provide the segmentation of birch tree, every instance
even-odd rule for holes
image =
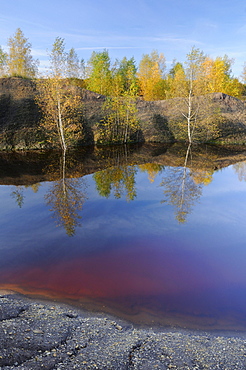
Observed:
[[[43,118],[42,125],[47,133],[48,141],[55,145],[58,137],[62,151],[66,151],[67,147],[67,142],[70,144],[74,144],[78,139],[82,137],[82,118],[83,114],[82,109],[82,103],[81,98],[76,87],[69,84],[65,79],[67,76],[67,54],[65,51],[65,46],[64,39],[57,37],[54,43],[50,56],[50,72],[47,78],[41,79],[37,82],[39,93],[37,97],[37,101],[43,112]]]
[[[137,114],[136,100],[134,95],[126,94],[122,96],[115,96],[111,98],[108,98],[103,106],[104,117],[98,124],[98,137],[96,138],[97,142],[104,143],[126,143],[132,141],[131,138],[135,133],[135,137],[139,128],[139,120]]]
[[[164,78],[163,80],[166,65],[165,64],[165,58],[163,54],[158,54],[158,51],[153,51],[150,55],[148,54],[143,55],[139,65],[139,69],[137,74],[139,81],[141,93],[145,100],[158,100],[165,98]]]
[[[173,66],[169,72],[168,76],[167,77],[167,83],[168,89],[167,94],[167,98],[170,99],[177,97],[183,97],[187,95],[187,81],[185,71],[183,65],[178,62],[173,65]]]
[[[116,82],[117,85],[119,80],[121,84],[121,94],[131,93],[132,95],[133,91],[135,95],[137,95],[139,88],[137,80],[137,67],[136,67],[134,58],[128,59],[125,57],[121,60],[116,62],[116,66],[115,70],[113,74],[113,84]],[[116,90],[113,90],[113,94],[114,92]]]
[[[7,57],[7,53],[4,52],[1,46],[0,47],[0,77],[2,77],[6,72]]]
[[[126,143],[132,141],[132,136],[137,136],[136,134],[139,128],[139,121],[137,115],[137,107],[136,103],[138,88],[136,77],[136,67],[133,58],[129,60],[123,57],[122,61],[116,63],[112,77],[112,96],[107,98],[103,106],[104,117],[98,124],[98,134],[97,141],[107,143],[111,142],[118,143]]]
[[[97,93],[105,95],[111,95],[111,91],[112,91],[111,87],[112,77],[110,66],[110,60],[109,55],[107,50],[100,52],[93,52],[91,57],[88,63],[87,69],[88,79],[88,83],[87,85],[88,89]]]
[[[202,92],[197,89],[196,82],[201,71],[202,65],[205,59],[205,56],[203,52],[193,47],[191,51],[187,56],[186,64],[187,66],[187,75],[188,87],[187,96],[185,97],[185,101],[187,108],[186,112],[182,112],[182,116],[183,115],[187,122],[187,128],[188,140],[190,144],[192,141],[192,136],[196,125],[199,109],[199,105],[194,103],[194,99],[191,98],[195,95],[198,95]]]
[[[204,142],[216,138],[219,133],[219,125],[222,118],[220,117],[219,112],[214,103],[211,95],[206,95],[206,92],[204,78],[204,65],[207,65],[207,58],[202,51],[193,47],[187,56],[185,64],[185,76],[183,73],[183,69],[179,67],[174,77],[179,76],[179,78],[176,82],[179,87],[179,98],[174,99],[173,103],[171,124],[174,133],[177,140],[187,140],[190,144],[195,141],[200,142]]]
[[[9,51],[7,59],[7,71],[9,75],[14,76],[19,76],[27,78],[33,78],[36,76],[38,68],[38,61],[33,59],[31,52],[31,45],[25,37],[23,33],[19,27],[13,37],[8,38],[8,43]]]
[[[71,48],[67,55],[67,69],[66,73],[68,78],[80,78],[82,71],[81,72],[83,61],[80,61],[76,52],[74,48]]]

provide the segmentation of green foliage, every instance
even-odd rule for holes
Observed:
[[[133,134],[136,133],[139,128],[139,122],[137,116],[137,112],[136,101],[134,96],[129,95],[125,94],[124,96],[117,96],[112,98],[108,98],[105,103],[103,107],[104,113],[104,118],[98,125],[98,136],[94,139],[99,143],[125,143],[130,142]]]
[[[44,118],[41,125],[46,131],[48,141],[55,144],[59,138],[62,149],[66,150],[66,144],[76,143],[78,139],[82,137],[82,123],[83,117],[81,99],[75,86],[88,89],[108,97],[103,107],[104,113],[104,119],[98,123],[98,133],[94,140],[99,143],[123,143],[134,141],[139,129],[139,123],[137,117],[136,99],[140,96],[147,101],[177,98],[177,105],[170,120],[175,139],[202,141],[217,139],[221,117],[220,112],[216,112],[210,109],[203,109],[197,96],[218,92],[222,92],[240,98],[246,87],[233,77],[231,68],[234,61],[226,55],[213,59],[204,54],[203,50],[193,47],[186,57],[186,61],[182,64],[175,60],[169,72],[166,73],[165,56],[155,50],[151,53],[143,55],[138,67],[133,57],[129,59],[125,57],[112,63],[107,50],[100,52],[93,52],[86,66],[84,60],[80,60],[73,47],[67,53],[64,38],[58,37],[54,41],[50,55],[50,71],[42,82],[38,81],[37,84],[40,94],[37,101],[41,108]],[[0,77],[6,74],[28,78],[34,78],[37,73],[37,62],[31,57],[31,45],[25,37],[19,27],[15,34],[8,40],[9,54],[5,53],[0,46]],[[246,66],[242,78],[246,81]]]
[[[93,52],[88,64],[87,72],[88,76],[88,82],[87,87],[88,89],[103,95],[110,95],[111,91],[112,74],[110,68],[110,60],[109,55],[107,49],[102,52]]]
[[[129,60],[123,57],[123,60],[116,63],[114,72],[111,76],[111,81],[112,97],[108,98],[103,105],[104,117],[98,124],[98,134],[94,141],[100,143],[126,143],[131,141],[132,136],[139,128],[139,124],[137,116],[136,97],[138,89],[136,75],[136,68],[133,58]]]
[[[133,95],[137,95],[139,88],[136,74],[137,72],[137,67],[136,67],[134,58],[128,59],[125,56],[121,61],[117,61],[116,64],[115,70],[113,74],[113,83],[118,84],[116,83],[120,81],[121,86],[120,87],[120,94],[123,95],[127,93],[129,93]]]
[[[171,69],[167,77],[167,91],[166,95],[168,99],[170,99],[178,97],[183,97],[187,95],[188,87],[188,83],[183,66],[181,63],[175,63]]]
[[[173,65],[168,74],[168,77],[173,78],[174,78],[178,71],[182,70],[183,72],[184,70],[183,66],[180,62],[176,62],[176,60],[174,60],[173,63]]]
[[[129,201],[133,200],[136,196],[135,180],[135,176],[137,169],[133,166],[117,166],[95,173],[93,177],[96,183],[96,187],[99,194],[104,197],[108,198],[113,191],[114,198],[119,199],[126,193],[126,200]]]
[[[65,43],[63,38],[57,37],[54,43],[50,58],[53,64],[51,68],[55,75],[66,76],[75,79],[83,78],[86,83],[86,87],[95,92],[108,96],[114,96],[114,88],[117,83],[119,89],[119,79],[121,82],[121,94],[134,90],[136,94],[140,94],[146,100],[158,100],[183,96],[185,90],[192,89],[195,95],[213,92],[223,92],[237,97],[241,96],[243,89],[238,80],[232,76],[232,65],[234,60],[225,55],[222,57],[218,57],[213,60],[207,56],[198,48],[192,47],[191,51],[187,54],[184,65],[174,60],[173,64],[168,74],[166,74],[165,56],[155,50],[148,54],[144,54],[137,69],[134,58],[127,59],[126,57],[113,63],[111,61],[107,50],[100,52],[93,51],[86,67],[84,59],[80,60],[73,47],[67,53],[65,50]],[[27,78],[32,78],[36,76],[38,71],[38,61],[33,59],[31,55],[31,45],[19,27],[12,38],[11,36],[8,41],[9,53],[5,53],[0,46],[0,75],[4,75],[19,76]],[[242,77],[245,83],[245,71],[244,69]]]

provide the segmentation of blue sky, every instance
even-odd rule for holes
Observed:
[[[246,2],[242,0],[208,0],[204,1],[190,0],[96,0],[92,1],[84,0],[44,0],[40,1],[28,0],[0,0],[0,44],[7,52],[7,39],[13,35],[19,26],[32,45],[32,55],[40,60],[40,69],[44,68],[47,63],[47,50],[51,50],[53,42],[57,36],[64,38],[68,49],[74,47],[80,58],[89,59],[93,50],[98,51],[107,49],[112,60],[124,57],[134,57],[138,64],[143,54],[149,53],[154,49],[165,55],[168,69],[171,65],[174,58],[182,62],[192,46],[198,47],[212,57],[227,55],[235,60],[233,67],[233,72],[236,77],[240,77],[246,57]]]

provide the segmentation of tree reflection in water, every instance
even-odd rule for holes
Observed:
[[[192,168],[192,166],[188,167],[188,160],[191,155],[191,145],[190,143],[187,149],[184,163],[183,167],[169,167],[165,173],[165,176],[162,181],[160,185],[164,187],[164,194],[166,199],[163,200],[162,203],[166,202],[171,205],[174,206],[176,219],[180,223],[185,223],[187,220],[187,216],[192,212],[192,208],[202,195],[202,190],[203,186],[209,184],[212,180],[212,171],[201,170]]]
[[[217,156],[214,152],[209,153],[209,148],[194,147],[189,146],[185,148],[180,145],[176,148],[170,147],[170,153],[166,150],[156,151],[148,151],[142,155],[132,159],[133,152],[124,147],[105,149],[94,149],[93,156],[93,162],[89,161],[86,168],[84,160],[86,156],[84,152],[77,156],[75,152],[61,154],[58,161],[56,152],[42,169],[46,180],[53,181],[45,197],[46,203],[50,208],[57,225],[63,227],[69,236],[74,235],[81,219],[81,210],[86,199],[85,190],[84,175],[94,173],[93,178],[95,182],[97,191],[100,196],[107,198],[111,195],[118,199],[125,197],[128,202],[136,199],[137,195],[136,176],[138,171],[147,173],[150,182],[161,181],[160,185],[164,188],[165,199],[161,202],[173,206],[177,222],[184,223],[201,196],[203,187],[211,182],[214,170],[217,166],[216,160]],[[24,188],[31,186],[34,192],[38,190],[39,183],[31,185],[18,185],[11,194],[18,206],[22,208],[24,201]],[[246,178],[245,161],[233,166],[239,174],[240,179]],[[91,168],[91,163],[95,163],[95,166]],[[99,168],[105,168],[99,172]]]
[[[154,163],[145,163],[147,164],[140,165],[138,166],[141,172],[147,172],[148,174],[148,178],[151,184],[152,183],[155,181],[156,176],[162,172],[166,166]]]
[[[62,155],[61,164],[61,173],[62,175],[60,179],[52,182],[52,184],[50,188],[45,196],[45,200],[50,207],[50,211],[53,212],[53,217],[55,220],[57,225],[63,227],[69,237],[75,235],[76,227],[80,226],[80,221],[81,217],[79,213],[82,209],[82,207],[85,201],[86,197],[85,193],[82,191],[84,184],[81,178],[66,178],[66,152],[64,151]]]
[[[147,163],[136,166],[119,165],[111,167],[96,173],[93,176],[98,194],[107,198],[112,194],[117,199],[121,198],[125,193],[127,201],[136,199],[137,193],[135,177],[137,172],[137,168],[142,172],[147,172],[149,180],[152,184],[157,176],[164,173],[162,181],[160,185],[164,187],[165,200],[160,203],[167,203],[173,206],[175,210],[176,219],[180,223],[186,222],[188,214],[190,214],[194,205],[198,201],[202,194],[202,189],[204,185],[208,185],[212,180],[213,170],[199,167],[194,167],[192,163],[192,149],[190,144],[187,148],[184,159],[183,166],[172,167],[163,165],[156,163]]]
[[[24,193],[24,189],[29,188],[31,188],[35,194],[36,193],[37,193],[40,186],[40,183],[33,183],[35,184],[27,185],[16,185],[14,189],[10,194],[11,196],[15,201],[19,208],[23,208],[22,207],[24,204],[24,197],[25,199]]]
[[[15,186],[15,189],[12,191],[11,196],[15,201],[19,208],[23,208],[22,207],[24,203],[24,199],[23,186]]]
[[[96,188],[99,194],[104,197],[108,198],[112,192],[115,198],[118,199],[122,197],[125,192],[127,201],[131,201],[135,199],[137,193],[135,185],[135,176],[137,172],[136,166],[126,166],[122,166],[112,167],[96,173],[93,176],[96,183]]]
[[[243,162],[239,162],[233,165],[233,167],[235,171],[238,175],[239,182],[240,181],[246,181],[246,161],[241,161]]]

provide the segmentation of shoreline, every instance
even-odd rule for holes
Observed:
[[[108,369],[182,369],[246,369],[246,332],[211,332],[169,327],[140,327],[111,315],[86,311],[63,303],[51,302],[47,300],[29,298],[19,293],[1,290],[0,295],[0,370],[25,369],[39,370],[44,369]]]
[[[104,301],[97,301],[89,299],[78,300],[70,297],[63,297],[53,294],[49,294],[46,292],[28,291],[24,289],[19,289],[14,286],[11,288],[0,288],[0,295],[13,295],[20,296],[29,300],[43,304],[51,304],[70,309],[75,310],[82,315],[101,317],[106,317],[124,322],[132,326],[137,329],[151,329],[157,332],[170,329],[195,333],[208,333],[226,336],[232,336],[246,333],[245,321],[239,320],[235,322],[235,318],[223,316],[219,318],[203,315],[199,316],[181,314],[180,312],[158,312],[153,312],[152,310],[136,309],[132,312],[124,310],[121,306],[117,305],[108,304]]]

